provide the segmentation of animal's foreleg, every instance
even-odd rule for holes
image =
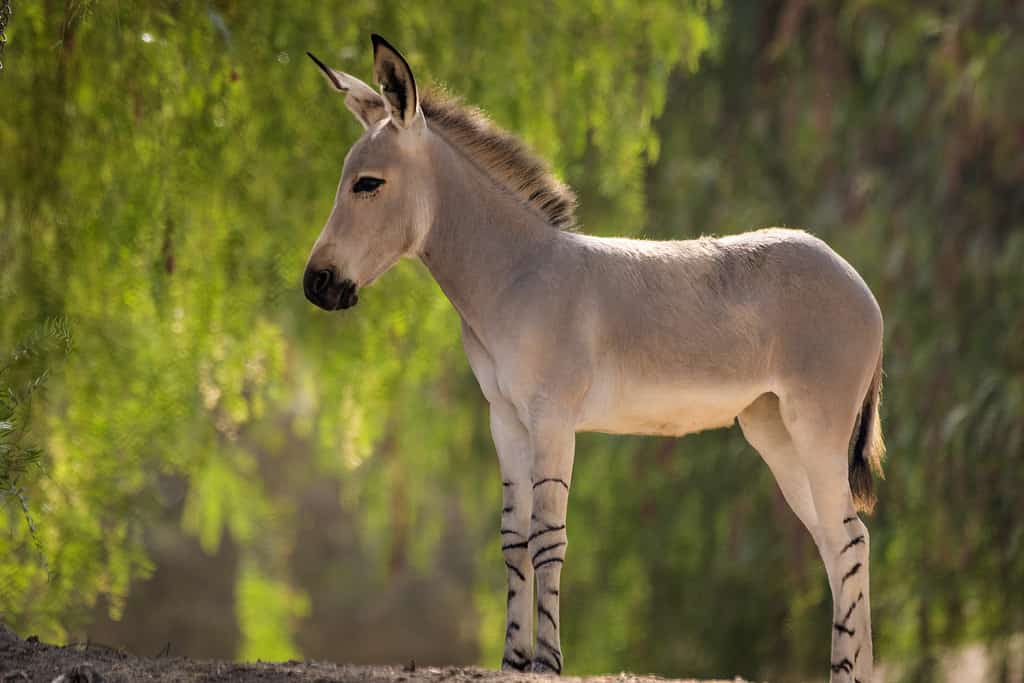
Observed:
[[[559,426],[549,425],[532,433],[534,450],[532,477],[533,508],[528,541],[528,548],[537,583],[537,637],[532,671],[562,673],[563,657],[560,644],[560,577],[567,546],[566,519],[574,450],[574,431]]]
[[[491,404],[491,431],[498,453],[502,478],[501,549],[507,571],[507,614],[502,669],[524,671],[529,668],[532,660],[533,569],[528,555],[528,539],[533,496],[530,479],[531,449],[529,435],[510,406]]]

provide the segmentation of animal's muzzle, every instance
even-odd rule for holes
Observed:
[[[348,279],[339,279],[333,268],[319,269],[306,268],[303,281],[305,295],[310,302],[323,309],[330,311],[349,308],[355,305],[358,300],[356,283]]]

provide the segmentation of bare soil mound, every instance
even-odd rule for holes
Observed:
[[[471,667],[369,666],[354,666],[312,661],[271,663],[240,663],[210,660],[193,660],[187,657],[165,656],[152,658],[135,656],[118,649],[86,643],[55,646],[46,644],[33,637],[22,639],[0,624],[0,682],[81,683],[152,681],[221,681],[225,682],[246,681],[302,683],[390,683],[441,682],[450,683],[537,682],[539,677],[529,674],[511,674]],[[619,674],[620,675],[586,678],[561,678],[567,683],[586,681],[590,683],[654,683],[668,680],[656,677]],[[745,683],[738,678],[727,683]]]

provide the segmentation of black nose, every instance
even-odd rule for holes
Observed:
[[[312,285],[312,290],[314,294],[321,295],[327,290],[333,279],[333,271],[329,269],[325,269],[316,273]]]
[[[317,306],[326,310],[335,310],[347,308],[356,305],[358,298],[356,284],[348,279],[339,279],[333,268],[315,269],[306,267],[303,282],[305,295],[309,301]]]

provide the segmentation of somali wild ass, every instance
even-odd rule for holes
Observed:
[[[354,306],[359,293],[405,255],[423,261],[459,314],[466,355],[490,408],[490,424],[503,478],[502,550],[508,571],[508,601],[503,668],[561,673],[559,583],[567,544],[566,515],[577,431],[677,435],[739,423],[746,438],[766,461],[789,505],[811,534],[823,558],[833,597],[831,680],[870,682],[872,670],[867,529],[856,513],[874,505],[872,470],[879,472],[883,449],[878,407],[882,370],[882,315],[871,292],[853,268],[822,241],[802,231],[770,229],[715,239],[667,241],[601,238],[572,232],[575,197],[517,139],[493,126],[480,112],[444,95],[419,91],[406,59],[376,34],[373,38],[374,72],[380,91],[313,58],[366,130],[346,157],[333,209],[310,255],[304,278],[305,295],[320,308],[335,310]]]

